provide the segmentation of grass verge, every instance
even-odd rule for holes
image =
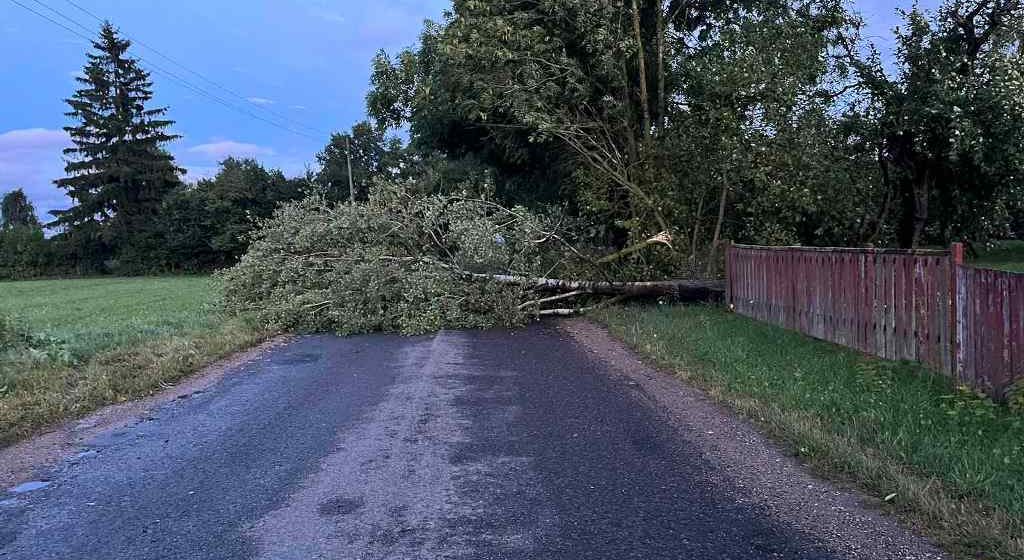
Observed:
[[[595,315],[616,335],[663,367],[668,368],[757,423],[819,473],[845,483],[851,483],[882,500],[884,507],[900,516],[960,558],[1024,559],[1024,417],[969,392],[953,389],[946,380],[912,364],[888,362],[735,315],[714,306],[649,308],[633,307],[609,309]]]
[[[202,278],[149,278],[0,283],[0,313],[16,317],[11,321],[0,317],[0,445],[7,445],[61,421],[79,417],[102,406],[150,395],[212,362],[265,340],[271,333],[245,318],[225,318],[213,304],[216,291],[209,280]],[[44,302],[42,309],[30,305],[25,300]]]

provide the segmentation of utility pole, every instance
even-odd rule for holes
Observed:
[[[352,173],[351,157],[350,142],[350,138],[347,134],[345,137],[346,145],[346,156],[347,160],[348,176],[350,196],[350,203],[355,204],[355,196]]]

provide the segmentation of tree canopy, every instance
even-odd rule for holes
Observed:
[[[891,206],[898,244],[912,247],[924,242],[947,243],[953,239],[980,239],[1007,234],[1007,218],[1013,197],[1020,197],[1021,171],[1024,161],[1024,57],[1020,46],[1024,29],[1024,4],[1018,0],[950,0],[932,17],[916,8],[904,14],[904,26],[897,30],[897,70],[891,76],[875,52],[866,57],[856,53],[849,39],[840,44],[864,96],[862,109],[873,129],[886,204]]]
[[[74,201],[70,208],[54,212],[53,239],[46,238],[20,190],[4,199],[4,229],[18,223],[20,255],[31,245],[60,265],[38,269],[138,273],[159,270],[208,270],[237,264],[278,209],[310,195],[320,201],[308,219],[329,219],[343,205],[374,206],[376,193],[399,189],[416,201],[473,197],[486,200],[493,213],[518,208],[520,215],[560,216],[550,229],[597,260],[615,254],[614,267],[571,268],[571,274],[638,280],[712,276],[720,272],[722,240],[765,244],[911,246],[983,241],[1024,232],[1024,0],[947,0],[934,14],[917,8],[903,12],[893,57],[884,57],[862,34],[863,22],[839,0],[455,0],[440,22],[426,22],[418,44],[395,53],[380,52],[373,60],[366,120],[329,137],[306,176],[292,179],[253,160],[227,158],[214,177],[187,184],[166,147],[174,138],[166,108],[154,108],[151,77],[129,53],[132,45],[107,23],[94,42],[76,92],[70,98],[66,176],[56,182]]]
[[[19,188],[6,193],[0,200],[0,228],[5,230],[22,227],[33,228],[40,228],[40,223],[35,211],[34,207],[25,194],[23,190]]]
[[[669,231],[692,258],[724,237],[765,243],[918,245],[966,237],[981,239],[1006,230],[1008,197],[1019,197],[1020,119],[1020,2],[1016,0],[952,0],[931,17],[917,9],[905,14],[906,26],[898,33],[897,72],[892,76],[870,44],[860,39],[861,21],[840,2],[829,0],[748,0],[742,1],[628,0],[620,2],[457,0],[442,22],[426,24],[419,47],[375,58],[367,110],[382,127],[409,127],[413,149],[457,159],[471,155],[495,172],[499,195],[515,201],[561,201],[591,221],[608,242],[621,247],[660,230]]]
[[[373,179],[396,179],[401,174],[403,163],[403,145],[397,137],[387,137],[384,130],[374,126],[369,121],[362,121],[353,126],[350,133],[334,133],[326,147],[315,156],[319,169],[315,177],[316,182],[321,186],[328,199],[337,201],[350,200],[367,201]],[[349,191],[351,170],[352,193]]]
[[[182,185],[166,196],[160,209],[160,227],[164,240],[161,253],[166,263],[166,268],[193,271],[210,270],[234,264],[249,247],[249,236],[259,220],[269,218],[280,203],[301,198],[307,185],[304,179],[287,179],[280,170],[267,170],[258,162],[252,159],[229,158],[221,162],[217,173],[213,178],[199,180],[194,185]]]

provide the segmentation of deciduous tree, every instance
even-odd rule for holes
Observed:
[[[22,189],[16,189],[5,194],[0,202],[0,229],[12,229],[18,227],[40,228],[40,223],[35,211],[34,207]]]
[[[354,199],[364,202],[368,197],[371,182],[376,178],[384,180],[396,178],[400,174],[403,164],[402,158],[403,148],[401,142],[397,137],[387,137],[384,130],[374,126],[367,120],[353,126],[350,133],[332,135],[329,143],[316,157],[320,169],[316,175],[316,181],[323,187],[328,198],[336,201]],[[349,193],[350,179],[350,168],[353,192]]]
[[[897,31],[897,70],[890,74],[877,54],[859,52],[854,38],[845,38],[845,58],[854,69],[868,100],[863,110],[875,122],[881,175],[891,198],[899,245],[909,247],[929,242],[946,243],[954,238],[975,239],[1006,233],[1008,207],[1015,206],[1008,198],[1018,196],[1024,153],[1024,65],[1021,43],[1024,32],[1024,3],[1019,0],[948,0],[933,17],[916,8],[904,14],[905,25]]]

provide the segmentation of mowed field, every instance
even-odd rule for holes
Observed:
[[[148,278],[109,278],[0,282],[0,319],[6,322],[8,340],[16,340],[15,347],[0,347],[0,445],[8,444],[54,424],[83,415],[102,406],[145,396],[194,372],[216,360],[259,343],[270,334],[246,318],[223,316],[217,305],[218,291],[213,280],[206,277],[152,277]]]
[[[204,277],[162,277],[158,278],[114,278],[31,281],[0,283],[0,314],[12,315],[31,332],[58,339],[78,358],[86,358],[103,351],[135,344],[164,336],[208,329],[220,320],[214,305],[216,293],[211,279]]]

